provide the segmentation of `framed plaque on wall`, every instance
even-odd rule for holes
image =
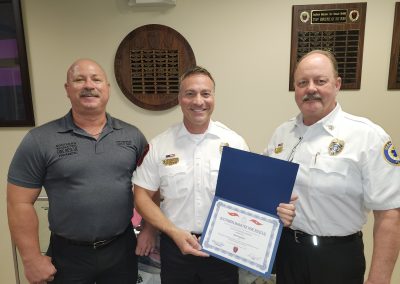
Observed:
[[[20,0],[1,0],[0,3],[0,127],[31,126],[35,126],[29,76],[27,59],[21,11]]]
[[[392,45],[391,49],[390,66],[389,70],[388,89],[400,89],[400,50],[399,52],[400,46],[400,2],[395,2],[395,12],[393,28]]]
[[[304,5],[294,5],[292,12],[292,32],[289,82],[289,90],[294,90],[293,81],[293,74],[296,63],[302,56],[311,51],[316,49],[327,50],[334,54],[338,62],[339,75],[342,79],[342,85],[341,89],[360,89],[361,74],[362,68],[363,49],[365,22],[367,3],[342,3],[340,4]]]
[[[186,39],[179,33],[175,30],[167,26],[155,24],[149,24],[137,28],[131,32],[123,39],[118,48],[115,58],[114,67],[116,79],[120,88],[123,93],[131,102],[140,107],[149,110],[165,110],[178,105],[179,78],[187,69],[196,65],[195,57],[192,49]]]

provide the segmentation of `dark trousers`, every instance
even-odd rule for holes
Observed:
[[[48,255],[52,257],[52,261],[57,271],[53,283],[58,284],[95,284],[135,284],[137,280],[138,268],[137,257],[135,253],[136,243],[136,237],[132,228],[128,228],[127,231],[105,246],[96,249],[90,246],[86,246],[74,244],[63,238],[53,235],[51,237]]]
[[[293,235],[284,230],[282,234],[276,258],[276,263],[277,284],[364,284],[365,265],[364,248],[362,237],[358,237],[350,241],[325,244],[322,242],[316,246],[309,242],[300,243],[296,241]]]
[[[238,267],[213,257],[199,257],[191,255],[183,255],[173,241],[169,237],[162,233],[160,240],[161,272],[161,282],[164,284],[198,284],[202,283],[207,284],[238,284]]]

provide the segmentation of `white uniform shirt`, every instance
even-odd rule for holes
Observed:
[[[142,163],[137,169],[133,177],[134,184],[146,189],[154,191],[160,189],[161,197],[160,207],[165,216],[178,227],[185,230],[198,233],[202,232],[214,196],[221,157],[222,147],[227,146],[248,151],[248,147],[243,138],[219,122],[211,121],[208,130],[202,135],[194,135],[189,133],[183,123],[175,125],[153,139],[149,145],[149,150]]]
[[[390,141],[390,137],[382,128],[365,118],[353,116],[343,111],[338,103],[336,107],[328,116],[310,126],[304,126],[301,114],[278,127],[267,147],[264,154],[284,160],[291,160],[300,165],[293,192],[300,197],[296,205],[296,216],[292,225],[293,229],[301,230],[310,234],[324,236],[340,236],[352,234],[360,230],[367,220],[367,213],[371,210],[386,210],[400,207],[400,159]]]

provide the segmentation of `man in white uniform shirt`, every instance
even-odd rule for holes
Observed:
[[[248,147],[244,139],[221,123],[212,121],[211,117],[214,107],[214,96],[215,83],[210,73],[202,67],[195,67],[181,76],[179,95],[179,101],[183,114],[183,122],[173,126],[152,140],[149,145],[149,150],[134,176],[134,193],[136,208],[146,221],[162,232],[160,243],[161,265],[161,280],[163,284],[214,283],[220,283],[233,284],[238,282],[238,268],[202,252],[198,239],[203,229],[215,192],[217,178],[223,145],[247,151]],[[282,204],[278,209],[278,213],[285,225],[290,224],[294,216],[294,204]],[[151,199],[158,190],[160,194],[161,200],[160,209]]]
[[[302,57],[297,64],[294,75],[295,100],[301,112],[297,117],[292,119],[278,127],[269,143],[265,154],[272,157],[292,161],[300,165],[293,193],[298,195],[299,199],[296,205],[296,216],[290,229],[285,227],[276,258],[277,284],[364,284],[365,262],[361,229],[366,222],[368,212],[373,209],[374,217],[374,244],[372,262],[366,284],[389,284],[400,246],[400,159],[392,144],[389,136],[382,128],[365,118],[354,116],[344,112],[336,100],[341,84],[336,60],[331,53],[319,50],[315,50]]]

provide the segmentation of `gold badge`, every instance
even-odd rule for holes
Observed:
[[[179,162],[179,158],[174,156],[176,155],[174,154],[168,154],[170,155],[166,155],[166,159],[162,160],[163,165],[168,166],[170,166],[178,163]]]
[[[340,140],[336,138],[332,140],[329,146],[329,155],[333,156],[339,154],[343,149],[345,144],[343,140]]]
[[[283,143],[282,143],[278,144],[278,145],[274,150],[275,154],[278,154],[282,152],[283,150]]]
[[[221,142],[220,147],[219,145],[219,150],[222,155],[223,147],[225,146],[229,146],[229,143],[225,142]]]

